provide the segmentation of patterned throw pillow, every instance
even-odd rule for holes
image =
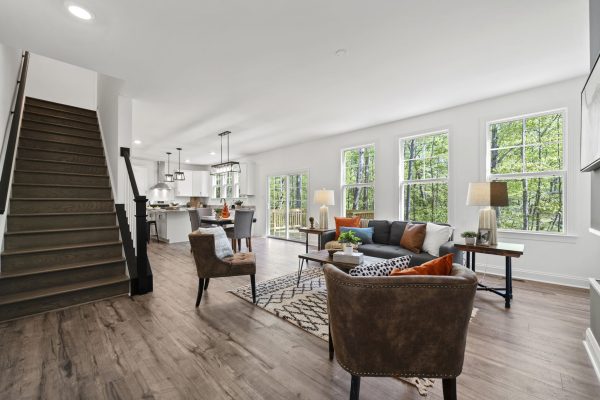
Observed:
[[[387,276],[396,268],[401,270],[408,267],[412,256],[408,255],[395,258],[389,259],[379,262],[370,264],[366,264],[360,265],[350,270],[349,273],[352,276]]]

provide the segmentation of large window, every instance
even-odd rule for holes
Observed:
[[[400,147],[401,161],[400,170],[401,215],[404,220],[448,223],[448,131],[443,131],[400,139]]]
[[[506,181],[508,186],[509,206],[497,208],[498,226],[502,229],[564,233],[564,192],[566,177],[564,157],[564,146],[565,136],[564,132],[565,114],[560,111],[498,121],[488,123],[488,169],[487,173],[489,181]]]
[[[212,198],[234,198],[239,197],[239,173],[225,173],[221,174],[212,176]]]
[[[375,171],[375,150],[373,145],[369,145],[343,150],[342,155],[342,184],[343,202],[342,206],[346,217],[359,216],[362,218],[370,219],[374,218],[374,193]]]

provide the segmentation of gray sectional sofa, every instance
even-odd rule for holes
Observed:
[[[436,257],[424,252],[418,253],[414,253],[400,246],[399,243],[407,223],[406,221],[369,220],[367,227],[374,227],[373,243],[367,244],[361,244],[358,248],[359,251],[368,256],[383,258],[388,259],[408,255],[412,255],[410,266],[420,265],[425,262],[432,260]],[[439,255],[442,256],[450,253],[454,253],[454,263],[463,264],[463,253],[454,247],[453,237],[451,236],[449,241],[443,244],[440,248]],[[321,237],[321,248],[325,248],[326,243],[335,240],[335,230],[324,233]],[[447,224],[439,224],[448,226]]]

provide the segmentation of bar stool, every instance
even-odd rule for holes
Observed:
[[[150,243],[151,229],[152,226],[154,226],[155,231],[156,241],[159,242],[159,238],[158,233],[157,224],[156,220],[147,220],[147,233],[148,231],[147,238],[147,242]]]

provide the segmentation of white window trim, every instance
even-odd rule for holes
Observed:
[[[348,147],[341,149],[340,156],[340,166],[341,180],[340,178],[341,186],[340,215],[346,217],[346,199],[345,190],[348,188],[355,188],[371,187],[375,191],[375,181],[368,183],[363,183],[345,184],[346,180],[346,172],[344,154],[347,151],[356,149],[363,148],[373,147],[374,152],[373,169],[376,168],[376,162],[377,153],[376,150],[375,143],[368,143],[370,144],[365,144]],[[374,191],[374,203],[376,193]],[[375,169],[375,173],[377,173],[376,169]],[[375,213],[375,208],[373,212]]]
[[[311,207],[310,196],[312,188],[311,189],[310,170],[308,169],[302,169],[289,172],[276,173],[267,175],[266,180],[266,209],[265,213],[266,217],[264,222],[265,224],[265,228],[266,236],[270,238],[295,242],[299,242],[296,240],[278,237],[271,234],[270,229],[270,209],[271,205],[270,192],[270,180],[274,177],[286,176],[286,222],[289,226],[289,220],[288,222],[289,215],[287,211],[289,210],[289,182],[287,179],[290,175],[306,174],[307,178],[307,219],[311,212]]]
[[[487,181],[507,179],[530,178],[556,176],[561,176],[563,179],[563,191],[562,195],[563,211],[563,232],[558,232],[536,231],[511,229],[497,229],[501,234],[536,235],[541,235],[549,237],[563,237],[567,238],[576,237],[568,234],[568,166],[568,117],[567,108],[559,108],[551,110],[520,115],[487,121],[485,126],[486,150],[485,172]],[[563,120],[563,170],[558,170],[501,174],[491,174],[491,144],[490,125],[510,121],[520,120],[524,121],[529,118],[533,118],[550,114],[562,114]],[[521,146],[509,146],[501,147],[498,149],[527,147],[527,145]]]
[[[404,206],[404,192],[405,186],[412,184],[441,183],[446,183],[448,187],[448,199],[446,206],[448,219],[447,223],[450,223],[450,210],[449,206],[450,198],[450,129],[440,129],[433,131],[429,131],[422,133],[403,137],[399,137],[399,208],[400,220],[404,220],[405,213]],[[448,160],[448,169],[446,178],[436,178],[420,179],[404,180],[404,162],[409,160],[404,160],[404,142],[412,139],[426,137],[440,134],[446,134],[448,139],[448,152],[447,156]]]

